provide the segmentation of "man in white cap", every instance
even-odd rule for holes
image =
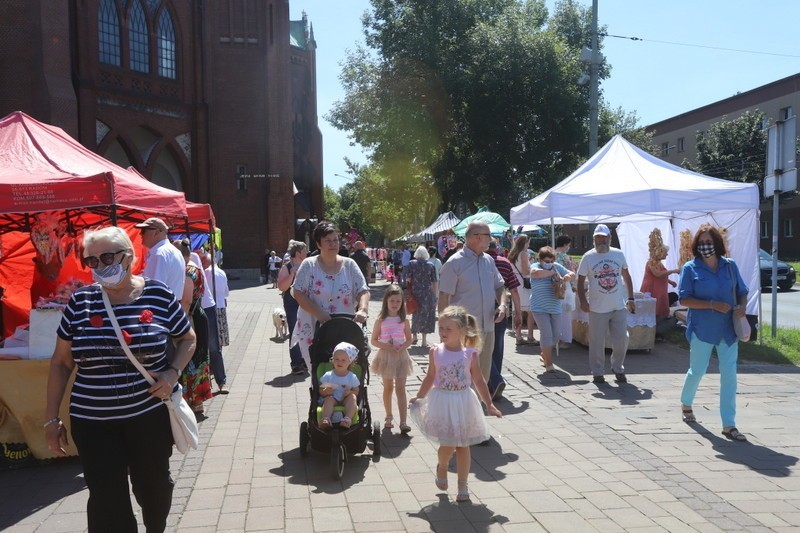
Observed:
[[[635,309],[632,283],[625,257],[620,249],[610,247],[611,235],[610,229],[604,224],[598,224],[594,231],[593,238],[595,246],[583,256],[578,269],[578,286],[577,293],[582,311],[589,313],[589,362],[594,384],[605,384],[605,346],[606,334],[609,333],[612,346],[611,367],[618,383],[627,383],[624,364],[628,343],[627,320],[628,312],[634,313]],[[584,283],[589,280],[588,301]]]
[[[179,301],[182,295],[186,277],[186,264],[180,251],[168,241],[168,226],[162,219],[154,217],[134,226],[140,229],[143,245],[149,249],[145,260],[146,262],[143,274],[146,278],[154,279],[164,282],[175,295]]]

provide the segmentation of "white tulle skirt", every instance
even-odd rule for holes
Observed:
[[[425,397],[412,404],[409,415],[424,436],[433,442],[441,446],[451,446],[462,447],[474,445],[488,440],[490,435],[481,404],[475,392],[470,388],[454,391],[443,390],[433,387]]]

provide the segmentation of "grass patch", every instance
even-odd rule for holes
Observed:
[[[787,263],[792,266],[795,270],[796,271],[800,271],[800,261],[784,261]]]
[[[743,360],[783,364],[800,365],[800,329],[778,328],[776,338],[772,339],[770,326],[762,323],[759,333],[761,343],[757,342],[740,343],[739,350],[739,358]],[[688,350],[689,346],[683,329],[677,329],[670,332],[665,336],[667,341]]]

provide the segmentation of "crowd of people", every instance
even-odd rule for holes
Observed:
[[[121,228],[109,227],[85,232],[82,261],[97,282],[76,290],[63,313],[48,382],[44,430],[49,449],[63,456],[69,439],[58,413],[73,369],[79,368],[70,395],[71,436],[78,448],[89,492],[87,508],[90,531],[136,531],[136,520],[130,504],[128,476],[148,531],[164,531],[174,485],[168,469],[173,442],[165,399],[179,390],[200,418],[204,402],[212,397],[212,375],[220,393],[227,393],[222,347],[228,345],[227,278],[207,252],[194,253],[188,239],[169,241],[167,223],[152,217],[136,226],[148,251],[142,276],[131,273],[137,258],[131,240]],[[448,488],[447,465],[455,453],[458,485],[457,501],[469,501],[470,446],[490,439],[484,415],[503,416],[495,402],[503,397],[503,344],[511,299],[516,344],[538,343],[544,372],[554,372],[553,350],[562,342],[565,348],[572,342],[570,314],[578,307],[589,316],[589,366],[595,385],[605,384],[605,339],[612,345],[611,369],[618,383],[627,383],[625,360],[628,344],[627,315],[636,312],[633,286],[624,254],[611,246],[611,230],[599,223],[593,233],[594,247],[576,264],[569,255],[570,238],[558,237],[555,248],[543,246],[531,257],[528,236],[519,235],[506,255],[483,222],[468,225],[462,246],[455,246],[442,257],[435,247],[398,253],[400,279],[388,285],[369,342],[376,350],[370,369],[383,380],[384,428],[393,429],[396,413],[401,434],[412,432],[409,420],[439,448],[434,483],[441,491]],[[667,284],[677,285],[681,306],[688,308],[687,338],[690,344],[690,363],[681,394],[682,419],[689,424],[696,421],[692,408],[697,389],[715,350],[721,363],[720,411],[724,435],[735,442],[747,439],[735,426],[738,343],[731,317],[743,317],[748,290],[735,263],[727,257],[724,239],[716,228],[706,223],[697,230],[690,248],[694,256],[679,271],[662,265],[669,251],[654,232],[643,287],[657,299],[657,316],[668,314]],[[369,315],[371,261],[363,260],[364,242],[356,242],[352,258],[341,252],[340,230],[331,222],[320,222],[313,231],[314,255],[303,242],[290,240],[285,257],[269,252],[269,281],[281,291],[290,333],[290,362],[292,374],[304,375],[312,368],[309,353],[317,326],[340,314],[366,326]],[[321,430],[351,425],[360,383],[350,370],[358,354],[355,346],[341,342],[334,351],[332,369],[319,381],[322,406]],[[427,373],[415,395],[409,401],[405,383],[415,368],[408,350],[421,339],[429,354]],[[143,378],[116,344],[123,341],[156,381],[151,385]],[[344,406],[344,415],[338,423],[330,417],[336,404]],[[429,344],[429,336],[438,328],[439,344]],[[416,301],[413,312],[406,308],[410,296]],[[678,284],[668,277],[680,273]]]
[[[610,369],[617,383],[626,384],[625,360],[628,347],[627,316],[636,312],[634,289],[624,253],[611,245],[611,229],[600,223],[593,232],[593,247],[577,262],[569,255],[571,240],[566,234],[555,239],[555,246],[530,250],[531,239],[523,233],[515,237],[506,253],[484,222],[473,222],[467,227],[463,241],[454,242],[446,249],[404,246],[390,254],[392,278],[384,293],[380,314],[374,321],[370,343],[376,349],[370,370],[383,380],[384,429],[394,429],[396,413],[401,433],[410,433],[409,417],[426,437],[439,446],[435,482],[438,489],[447,490],[447,464],[454,453],[457,459],[458,501],[468,500],[469,446],[489,439],[481,403],[487,414],[503,416],[493,402],[500,400],[506,384],[502,374],[505,332],[511,318],[517,346],[537,345],[545,374],[555,372],[554,351],[572,347],[572,314],[578,308],[589,315],[589,369],[597,386],[606,384],[606,338],[611,345]],[[724,435],[733,440],[747,439],[735,426],[736,340],[729,315],[735,304],[730,291],[735,286],[739,305],[735,313],[742,314],[747,291],[733,262],[724,258],[724,245],[715,228],[704,226],[698,230],[693,247],[695,258],[680,271],[663,266],[668,249],[651,235],[651,253],[641,291],[656,297],[659,320],[669,314],[667,284],[678,285],[668,276],[682,274],[679,291],[682,305],[690,309],[687,335],[691,344],[691,362],[681,398],[683,421],[693,423],[692,401],[714,348],[720,354],[723,383],[720,400]],[[323,221],[313,233],[319,256],[306,259],[292,240],[279,284],[293,331],[290,352],[292,374],[306,374],[315,325],[327,321],[335,313],[354,315],[361,324],[367,321],[371,261],[356,256],[365,248],[363,242],[354,243],[352,259],[342,248],[338,228]],[[414,345],[429,348],[429,367],[418,393],[407,401],[406,380],[414,371],[408,349]],[[438,319],[439,344],[429,344],[429,337],[436,329]],[[699,282],[714,276],[714,290]],[[347,361],[343,355],[338,363],[343,377]],[[413,299],[413,312],[405,307]],[[299,354],[306,360],[301,367]],[[299,307],[296,317],[292,305]]]

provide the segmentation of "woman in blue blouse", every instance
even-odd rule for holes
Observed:
[[[716,349],[719,362],[720,382],[720,410],[724,435],[731,440],[746,441],[746,437],[735,427],[735,407],[738,341],[732,325],[732,318],[734,314],[738,317],[744,316],[748,290],[741,277],[737,266],[732,260],[725,257],[726,251],[723,239],[718,230],[709,224],[703,224],[697,231],[691,247],[695,257],[684,265],[680,276],[679,291],[681,304],[689,309],[686,336],[690,343],[690,367],[686,375],[681,397],[684,422],[691,423],[697,421],[691,408],[699,383],[706,371],[710,360],[712,349]],[[733,296],[735,286],[736,302]]]

